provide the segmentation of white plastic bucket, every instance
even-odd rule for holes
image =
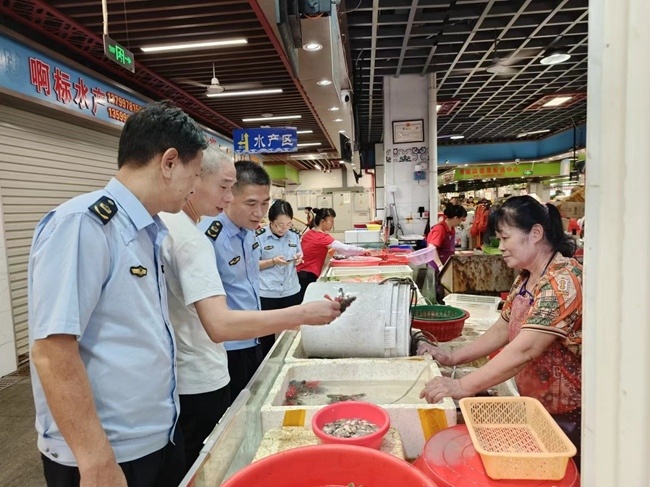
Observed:
[[[308,285],[303,303],[322,299],[326,293],[333,298],[337,295],[339,288],[343,288],[345,293],[358,297],[344,313],[330,324],[325,326],[301,326],[302,346],[310,358],[367,358],[404,357],[409,355],[410,343],[410,318],[409,309],[411,288],[410,284],[389,281],[383,284],[371,283],[316,282]]]

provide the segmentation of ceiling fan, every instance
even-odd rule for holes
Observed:
[[[194,86],[202,87],[206,89],[206,95],[214,95],[222,93],[225,91],[233,91],[238,90],[257,89],[263,85],[259,82],[249,82],[229,84],[221,84],[216,76],[215,64],[213,62],[212,67],[212,78],[209,85],[186,78],[173,78],[173,80],[183,84],[186,84]]]
[[[513,76],[519,73],[521,69],[513,68],[512,65],[517,64],[520,60],[534,57],[540,53],[543,49],[521,49],[514,54],[509,56],[500,54],[498,49],[499,39],[495,37],[494,46],[492,59],[489,65],[475,69],[471,68],[463,69],[455,69],[450,72],[451,75],[469,74],[475,72],[485,72],[499,76]]]

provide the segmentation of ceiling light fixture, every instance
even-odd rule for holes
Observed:
[[[314,163],[314,168],[319,171],[321,171],[321,167],[318,163]]]
[[[442,106],[441,104],[437,104],[436,107],[436,112],[438,112]]]
[[[340,130],[337,132],[342,133],[346,133],[346,130]]]
[[[335,119],[332,121],[337,122],[341,122],[344,120],[340,118],[336,118],[338,119]]]
[[[517,134],[517,138],[521,138],[550,132],[550,129],[540,129],[542,130],[538,130],[527,132]]]
[[[332,81],[327,79],[322,79],[318,81],[317,82],[316,84],[320,86],[326,86],[332,84]]]
[[[541,59],[539,64],[546,65],[553,65],[561,63],[566,61],[570,59],[571,55],[563,48],[554,48],[547,51]]]
[[[248,43],[247,39],[243,38],[239,38],[235,39],[231,39],[215,41],[195,42],[170,44],[146,46],[140,48],[144,53],[151,52],[155,52],[174,51],[194,49],[200,49],[216,47],[224,47],[236,45],[242,45]]]
[[[298,143],[297,146],[298,147],[317,146],[321,146],[321,142],[311,142],[307,143]]]
[[[250,118],[245,118],[241,120],[244,122],[253,122],[271,120],[281,120],[300,119],[302,115],[284,115],[282,116],[266,116]]]
[[[451,135],[449,138],[452,140],[457,140],[464,139],[464,135]]]
[[[335,106],[328,108],[328,111],[338,111],[339,109],[339,107]]]
[[[221,93],[216,94],[206,94],[207,97],[225,97],[244,96],[248,96],[270,94],[274,94],[281,93],[284,91],[278,87],[273,89],[246,90],[240,91],[225,91]]]
[[[323,47],[320,43],[314,42],[309,42],[311,43],[304,44],[303,47],[304,50],[312,52],[321,50]]]
[[[309,134],[313,133],[313,130],[299,130],[295,133],[300,134]]]
[[[543,104],[542,106],[546,108],[551,107],[556,107],[561,105],[571,100],[573,98],[570,96],[559,96]]]

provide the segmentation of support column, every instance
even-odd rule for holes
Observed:
[[[650,31],[645,24],[650,15],[650,2],[646,0],[589,0],[589,28],[587,176],[583,359],[583,442],[582,485],[591,487],[650,486],[650,250],[650,198],[648,187],[650,180],[650,136],[650,103],[648,50],[650,46]]]
[[[428,102],[428,130],[429,152],[429,184],[430,222],[431,226],[436,224],[439,205],[439,196],[437,182],[438,154],[437,147],[437,112],[436,108],[437,102],[437,86],[436,73],[431,73],[427,75]]]

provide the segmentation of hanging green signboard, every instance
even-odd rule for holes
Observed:
[[[503,164],[480,165],[455,168],[454,173],[454,181],[462,181],[480,179],[498,179],[524,177],[541,177],[556,176],[560,175],[560,161],[555,162],[539,163]]]

